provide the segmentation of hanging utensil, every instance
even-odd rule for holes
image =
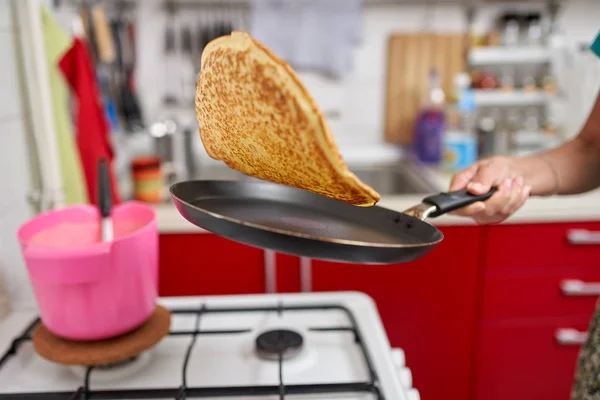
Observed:
[[[443,239],[443,235],[436,227],[424,221],[429,217],[433,218],[476,202],[486,200],[494,193],[495,189],[481,196],[472,195],[464,191],[436,194],[425,198],[422,203],[402,212],[398,212],[377,206],[362,208],[299,189],[263,181],[184,181],[171,186],[170,193],[180,214],[191,223],[223,237],[252,246],[304,257],[334,261],[369,264],[386,264],[412,261],[425,255]]]
[[[177,61],[176,40],[174,16],[174,10],[168,13],[167,24],[164,34],[165,71],[165,78],[164,97],[163,102],[166,104],[177,104],[177,97],[174,91],[178,86],[176,80],[178,76],[177,69]]]
[[[101,233],[103,242],[109,242],[113,240],[113,227],[111,218],[112,200],[111,190],[108,166],[106,159],[101,158],[98,167],[98,206],[101,217]]]
[[[196,75],[194,61],[194,52],[192,32],[189,26],[184,25],[181,30],[181,53],[180,66],[181,88],[182,104],[193,104],[196,88]]]

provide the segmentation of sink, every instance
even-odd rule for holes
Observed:
[[[366,184],[370,186],[382,196],[434,193],[439,190],[433,184],[426,179],[416,166],[407,162],[408,163],[400,163],[388,164],[377,166],[350,168],[357,177]]]
[[[439,189],[425,178],[423,173],[419,172],[419,167],[410,162],[397,162],[377,165],[365,165],[355,166],[349,165],[350,170],[362,181],[366,184],[370,186],[382,196],[412,194],[436,193]],[[193,179],[227,180],[238,180],[251,181],[256,179],[229,168],[224,165],[217,165],[213,166],[203,166]]]

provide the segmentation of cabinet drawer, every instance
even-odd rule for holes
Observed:
[[[600,222],[583,222],[581,223],[530,224],[490,226],[488,230],[487,247],[485,254],[487,267],[496,268],[551,267],[600,266]]]
[[[510,325],[488,324],[482,328],[482,338],[477,356],[477,364],[476,369],[478,374],[476,394],[477,400],[561,400],[568,399],[573,381],[576,361],[581,342],[584,338],[587,321],[566,320],[562,323],[538,325],[524,324]],[[558,341],[559,336],[563,341]]]
[[[591,317],[600,293],[600,267],[566,268],[562,267],[550,268],[552,272],[547,274],[536,273],[535,269],[528,269],[524,271],[491,271],[486,274],[484,293],[484,306],[483,315],[484,319],[495,318],[524,318],[574,316],[585,318]]]

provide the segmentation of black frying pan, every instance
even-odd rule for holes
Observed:
[[[488,199],[495,190],[480,196],[475,196],[463,191],[436,194],[425,198],[422,203],[402,213],[377,206],[365,208],[352,205],[299,189],[268,182],[222,181],[200,180],[175,183],[170,189],[171,195],[180,214],[191,223],[223,237],[252,246],[304,257],[334,261],[369,264],[385,264],[411,261],[423,256],[443,239],[443,234],[435,227],[424,221],[428,217],[435,217],[470,204]]]

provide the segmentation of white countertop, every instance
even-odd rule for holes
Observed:
[[[525,205],[504,223],[542,223],[576,221],[585,221],[600,220],[600,189],[580,195],[530,198]],[[191,224],[180,215],[173,204],[162,204],[155,207],[157,215],[159,231],[163,233],[205,233],[207,232]],[[378,205],[387,208],[397,211],[402,211],[420,203],[422,199],[432,193],[427,193],[419,195],[405,195],[383,196]],[[441,226],[446,225],[465,225],[474,224],[471,219],[449,215],[445,215],[428,221],[433,224]],[[435,172],[430,177],[442,191],[447,190],[451,175]]]

